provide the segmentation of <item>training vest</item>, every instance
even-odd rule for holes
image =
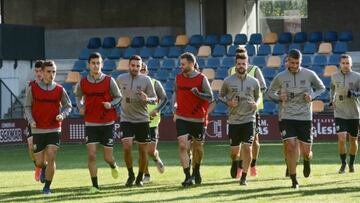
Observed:
[[[63,92],[63,86],[58,85],[52,90],[48,91],[41,88],[38,84],[34,82],[34,83],[30,84],[32,93],[33,100],[32,105],[32,115],[36,124],[36,128],[41,129],[50,129],[57,128],[61,127],[61,122],[57,121],[56,117],[60,112],[60,105],[61,99]]]
[[[261,90],[259,93],[259,101],[260,101],[257,107],[257,111],[260,110],[262,110],[264,108],[263,99],[263,95]],[[251,66],[250,68],[249,66],[250,70],[248,69],[248,74],[254,77],[255,79],[256,77],[256,70],[259,68],[256,66]],[[236,73],[235,66],[230,69],[230,75],[232,75]]]
[[[80,83],[83,93],[85,97],[85,117],[84,115],[85,122],[100,123],[107,123],[112,122],[116,120],[117,116],[116,110],[113,108],[109,109],[105,109],[105,108],[102,102],[110,102],[113,100],[113,96],[110,93],[110,85],[111,77],[107,76],[99,83],[92,83],[87,80],[87,77],[83,78]]]
[[[187,78],[181,73],[176,76],[176,99],[177,103],[176,114],[177,115],[188,118],[202,119],[206,117],[207,113],[208,105],[208,101],[202,99],[192,93],[191,89],[195,87],[201,92],[203,91],[202,86],[204,75],[200,73],[193,78]]]
[[[161,120],[160,111],[157,116],[153,117],[150,117],[150,122],[149,124],[150,128],[157,127],[159,124]],[[158,101],[154,104],[149,104],[147,105],[148,109],[148,111],[149,113],[155,109],[156,109],[157,105],[158,105]],[[156,80],[152,78],[151,77],[151,82],[155,90],[155,82]]]

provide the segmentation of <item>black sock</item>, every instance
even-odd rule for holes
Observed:
[[[195,164],[194,169],[192,170],[199,171],[200,169],[200,164]]]
[[[251,164],[250,166],[253,167],[256,165],[256,159],[252,159]]]
[[[346,165],[346,153],[344,154],[340,154],[341,161],[342,165]]]
[[[295,174],[291,174],[290,177],[292,181],[293,184],[298,184],[296,177],[296,172]]]
[[[190,178],[190,167],[186,168],[183,169],[183,170],[186,177],[186,179]]]
[[[349,165],[353,166],[354,164],[355,159],[355,155],[351,155],[350,153],[350,158]]]
[[[91,177],[91,179],[93,187],[97,187],[95,188],[99,189],[98,182],[98,181],[97,177]]]
[[[232,167],[239,167],[239,160],[233,160],[232,163]]]
[[[135,176],[133,170],[132,166],[131,168],[128,168],[128,176],[130,177],[134,177]]]
[[[112,164],[109,164],[109,165],[113,170],[116,166],[116,163]]]
[[[247,173],[243,172],[242,171],[241,180],[246,180]]]
[[[53,181],[49,180],[45,180],[45,186],[43,187],[48,188],[50,188],[51,182]]]
[[[149,173],[145,173],[144,177],[145,176],[150,177],[150,174]]]
[[[242,169],[243,168],[242,165],[242,160],[238,160],[239,165],[237,166]]]
[[[143,178],[143,172],[138,172],[137,181],[141,181]]]

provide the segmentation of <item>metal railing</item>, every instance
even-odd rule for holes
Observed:
[[[24,107],[22,103],[19,99],[11,90],[5,83],[1,78],[0,81],[0,119],[6,119],[23,118],[24,112]]]

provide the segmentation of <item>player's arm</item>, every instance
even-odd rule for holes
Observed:
[[[208,101],[210,101],[209,102],[214,100],[213,92],[212,92],[209,81],[208,80],[206,77],[204,77],[202,82],[202,86],[203,92],[201,92],[196,88],[192,88],[191,90],[193,93],[194,94],[201,99]]]
[[[333,77],[332,75],[330,84],[329,99],[330,102],[329,105],[331,107],[335,101],[335,97],[334,99],[335,93],[335,89],[336,89],[334,76]]]
[[[152,84],[150,77],[145,77],[147,78],[146,81],[146,85],[145,94],[147,94],[143,97],[146,102],[150,104],[155,104],[157,101],[157,99],[154,87]]]
[[[173,93],[171,102],[171,106],[174,113],[176,112],[177,103],[176,102],[176,93],[177,89],[176,84],[176,79],[175,77],[174,84]]]
[[[228,100],[227,95],[229,91],[227,81],[223,81],[225,82],[223,83],[220,89],[219,96],[218,100],[223,103],[227,105],[228,105]]]
[[[260,98],[259,100],[260,96],[259,95],[261,90],[260,86],[261,86],[257,80],[255,85],[254,92],[254,99],[257,107],[260,103]]]
[[[157,96],[160,101],[155,110],[158,112],[160,112],[166,105],[168,101],[168,99],[164,89],[162,85],[159,81],[155,80],[154,88]]]
[[[272,80],[272,81],[269,88],[267,90],[266,94],[268,97],[269,98],[274,101],[279,102],[280,100],[279,90],[281,89],[281,83],[279,78],[278,75]]]
[[[24,106],[25,110],[25,114],[27,121],[28,119],[29,124],[32,124],[34,121],[32,114],[32,106],[33,98],[31,88],[27,88],[26,95],[25,104]]]
[[[113,99],[110,103],[112,108],[114,108],[120,105],[122,98],[122,96],[118,86],[116,83],[116,81],[112,78],[111,77],[110,84],[110,94],[112,95]]]
[[[257,67],[255,74],[256,72],[255,76],[259,83],[261,92],[264,93],[265,93],[267,88],[266,83],[266,82],[262,73],[260,69],[258,68]]]
[[[80,81],[81,82],[80,80],[75,86],[74,91],[76,103],[76,105],[79,110],[80,114],[84,114],[85,107],[84,106],[81,102],[83,98],[83,93],[81,87]]]
[[[62,119],[61,120],[65,119],[70,113],[72,108],[72,106],[71,101],[65,89],[63,87],[62,95],[61,99],[62,111],[59,115],[61,115]]]
[[[312,81],[311,83],[314,90],[311,94],[311,96],[312,100],[321,95],[326,89],[323,83],[319,77],[314,73],[312,75]]]
[[[354,83],[355,88],[351,90],[348,90],[347,96],[350,97],[360,97],[360,79],[358,79],[355,83],[355,85]]]

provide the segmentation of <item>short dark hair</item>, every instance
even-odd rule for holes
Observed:
[[[247,52],[246,48],[238,46],[235,51],[235,54],[240,54],[244,53],[247,54]]]
[[[351,65],[352,63],[352,57],[348,54],[341,54],[340,57],[340,59],[348,59]]]
[[[55,62],[52,60],[47,60],[43,62],[41,67],[43,71],[45,68],[46,67],[56,67]]]
[[[293,49],[289,51],[287,55],[287,57],[295,59],[301,59],[302,57],[302,56],[301,52],[297,49]]]
[[[146,63],[144,62],[142,62],[142,63],[141,67],[142,65],[141,69],[146,69],[144,70],[148,71],[148,67]]]
[[[34,67],[37,68],[41,68],[43,63],[44,63],[44,60],[37,60],[36,62],[35,60],[35,64]]]
[[[131,61],[134,60],[138,61],[142,61],[142,58],[138,55],[132,55],[129,59],[129,65]]]
[[[242,54],[237,54],[236,56],[236,60],[239,59],[248,60],[248,55],[244,53],[240,53]]]
[[[88,58],[88,63],[90,63],[91,59],[96,59],[97,58],[102,59],[102,57],[100,53],[98,52],[93,52],[95,53],[91,53]]]
[[[195,56],[191,53],[190,52],[186,52],[180,55],[180,59],[185,59],[189,62],[194,64],[195,66],[196,62],[197,64]]]

